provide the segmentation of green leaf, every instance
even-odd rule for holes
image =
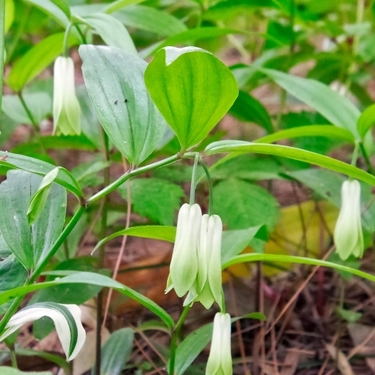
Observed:
[[[4,30],[4,35],[7,33],[14,20],[14,15],[15,11],[14,6],[14,1],[12,0],[5,0],[5,16],[4,23],[5,21]]]
[[[164,47],[183,44],[181,43],[187,44],[185,43],[191,44],[197,41],[207,39],[213,39],[232,34],[243,34],[243,32],[239,30],[226,28],[216,27],[196,27],[198,28],[189,29],[181,32],[177,34],[172,35],[163,41],[157,44],[156,48],[153,46],[146,50],[148,52],[146,56],[155,54],[158,50]],[[140,53],[144,56],[144,50]]]
[[[337,139],[340,138],[354,145],[354,138],[351,132],[345,129],[336,127],[331,125],[308,125],[289,129],[283,130],[277,132],[260,138],[255,141],[258,143],[272,143],[284,139],[289,139],[301,137],[314,136],[318,136]]]
[[[257,253],[253,253],[249,254],[245,254],[239,255],[233,258],[227,262],[223,265],[223,270],[233,265],[243,263],[253,262],[257,262],[262,261],[262,262],[289,263],[293,263],[310,265],[326,267],[331,268],[349,273],[363,278],[371,281],[375,283],[375,276],[369,273],[365,272],[340,264],[322,260],[311,258],[302,257],[286,255]]]
[[[135,179],[131,180],[130,190],[131,194],[131,202],[134,208],[134,211],[142,216],[150,218],[153,222],[162,224],[163,225],[172,225],[174,221],[176,211],[179,209],[181,199],[185,194],[181,187],[165,180],[154,178],[144,178],[140,179]],[[120,187],[119,190],[125,200],[127,199],[126,184]]]
[[[221,255],[221,262],[224,264],[236,255],[237,255],[247,247],[252,239],[253,239],[258,232],[261,226],[256,226],[254,227],[250,227],[246,229],[238,230],[232,230],[223,232],[222,238]]]
[[[138,5],[131,5],[113,14],[113,16],[120,20],[124,24],[129,27],[141,29],[164,36],[171,36],[183,32],[187,29],[184,23],[177,18],[166,12],[148,6]],[[159,22],[155,22],[156,19]]]
[[[178,346],[176,352],[176,357],[175,372],[177,375],[181,375],[188,369],[191,364],[198,356],[202,351],[209,343],[212,339],[213,323],[210,323],[206,325],[197,329],[186,337]]]
[[[3,375],[53,375],[52,372],[48,371],[38,372],[24,372],[14,368],[1,366],[0,369],[0,373]]]
[[[70,22],[69,19],[70,12],[68,4],[63,0],[26,0],[26,2],[35,6],[53,18],[63,27],[66,28]]]
[[[338,315],[343,319],[350,323],[354,323],[358,321],[362,316],[364,314],[353,311],[348,310],[338,307],[336,307],[335,310]]]
[[[23,94],[23,98],[32,115],[35,122],[39,124],[52,112],[52,100],[50,96],[45,92],[35,92],[33,93]],[[14,95],[3,95],[2,109],[11,119],[15,121],[19,124],[26,124],[33,125],[20,100],[18,96]]]
[[[50,197],[37,220],[29,227],[26,213],[29,205],[30,199],[37,190],[41,182],[41,177],[22,171],[10,171],[7,175],[7,179],[0,184],[0,204],[2,208],[2,213],[0,216],[0,230],[6,243],[23,266],[28,270],[34,269],[48,254],[50,249],[61,232],[64,224],[66,204],[66,191],[60,186],[55,184],[51,188]]]
[[[228,159],[242,153],[254,153],[265,154],[283,157],[310,163],[324,168],[348,175],[349,176],[363,181],[375,186],[375,177],[368,173],[360,169],[348,164],[332,158],[312,152],[287,146],[268,144],[253,143],[242,141],[220,141],[210,144],[205,151],[206,155],[211,155],[219,153],[232,153]]]
[[[258,69],[263,73],[267,75],[283,88],[303,102],[307,104],[325,117],[334,125],[347,130],[351,132],[357,140],[359,135],[356,126],[357,121],[360,115],[359,110],[346,98],[322,83],[314,80],[299,77],[269,69]]]
[[[26,213],[29,225],[33,224],[38,218],[45,207],[47,200],[49,194],[53,183],[57,176],[59,171],[58,167],[48,173],[43,179],[38,189],[32,197],[27,211]]]
[[[25,53],[13,66],[9,74],[7,82],[10,87],[16,92],[21,91],[24,86],[33,79],[52,63],[58,55],[59,56],[63,51],[64,32],[48,36]],[[71,34],[68,40],[68,47],[79,43],[77,39]]]
[[[71,15],[70,8],[68,2],[65,0],[50,0],[57,6],[62,10],[68,19],[70,19]]]
[[[0,167],[3,167],[8,170],[11,169],[17,169],[27,171],[39,175],[44,176],[56,167],[54,165],[44,162],[40,160],[29,157],[22,155],[0,151]],[[64,168],[61,168],[55,182],[63,186],[73,193],[79,200],[83,195],[83,193],[80,186],[70,173]]]
[[[66,304],[74,304],[81,305],[98,294],[102,288],[101,286],[86,284],[75,284],[71,283],[69,284],[65,284],[53,286],[49,288],[38,291],[32,296],[30,303],[43,302],[56,302]],[[97,267],[90,262],[90,258],[68,259],[58,264],[51,272],[64,271],[64,270],[86,272],[95,272]],[[47,276],[47,282],[52,280],[51,276]]]
[[[12,254],[3,259],[0,260],[0,291],[4,291],[23,285],[28,275],[26,270],[16,258],[13,254]]]
[[[123,8],[124,7],[134,4],[136,4],[144,1],[146,0],[116,0],[107,5],[106,6],[103,10],[104,12],[108,13],[112,13]]]
[[[279,173],[283,171],[282,167],[278,161],[274,158],[255,155],[242,154],[232,158],[224,158],[210,168],[210,174],[212,179],[226,179],[232,177],[236,177],[241,179],[250,180],[278,179],[280,178]]]
[[[226,113],[232,105],[238,94],[238,88],[234,76],[226,66],[212,54],[204,50],[194,47],[181,48],[167,47],[158,52],[147,68],[145,74],[145,82],[150,94],[156,105],[176,134],[184,151],[201,142]]]
[[[125,236],[123,235],[145,238],[150,238],[174,243],[176,232],[176,227],[162,226],[138,226],[136,227],[132,227],[117,232],[105,238],[98,242],[98,243],[93,250],[92,253],[97,249],[107,242],[119,236]]]
[[[83,72],[88,92],[99,119],[110,140],[132,165],[137,165],[146,159],[157,146],[164,132],[165,126],[165,121],[162,117],[153,103],[146,89],[143,78],[144,71],[147,64],[139,58],[116,48],[104,47],[98,47],[90,45],[81,45],[79,52],[83,60]]]
[[[112,288],[122,294],[138,302],[156,315],[170,328],[174,328],[174,322],[171,316],[167,312],[154,302],[136,291],[106,276],[95,273],[87,272],[76,272],[78,273],[73,273],[68,276],[56,279],[52,281],[34,284],[20,287],[8,290],[9,291],[0,292],[0,304],[7,302],[10,299],[14,297],[21,296],[34,291],[44,289],[48,287],[63,284],[75,283],[96,285],[104,287]]]
[[[361,138],[365,137],[367,133],[375,123],[375,103],[364,110],[363,112],[360,116],[357,123],[357,128]]]
[[[105,375],[113,375],[120,374],[126,363],[128,361],[133,348],[134,333],[133,329],[129,328],[122,328],[112,333],[111,335],[104,345],[101,352],[102,357],[100,374]]]
[[[112,16],[104,13],[95,13],[85,17],[84,16],[84,20],[93,27],[107,45],[110,46],[119,48],[130,54],[137,56],[137,51],[131,38],[128,31],[121,22]]]
[[[222,219],[229,229],[244,229],[253,226],[257,226],[265,224],[270,231],[276,223],[279,213],[278,204],[274,197],[264,189],[256,185],[240,180],[232,178],[221,182],[216,185],[213,190],[214,202],[214,210]]]
[[[247,93],[240,90],[237,98],[230,109],[229,113],[242,121],[253,122],[261,126],[269,133],[273,133],[273,126],[269,115],[267,111],[263,105],[256,99]]]

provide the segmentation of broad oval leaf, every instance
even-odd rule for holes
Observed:
[[[47,256],[55,241],[60,234],[64,225],[66,205],[66,191],[61,186],[54,184],[51,188],[49,198],[38,218],[30,227],[26,214],[31,199],[33,195],[39,187],[42,179],[38,176],[22,171],[10,171],[7,175],[7,180],[1,183],[0,188],[0,204],[2,208],[2,213],[0,216],[0,230],[6,243],[21,264],[28,270],[32,270]]]
[[[227,112],[232,105],[238,94],[238,86],[232,73],[222,62],[209,52],[195,47],[178,48],[172,47],[166,47],[158,52],[147,68],[145,74],[145,82],[150,94],[156,105],[176,134],[182,147],[183,152],[202,141]]]
[[[117,48],[88,45],[82,45],[79,50],[83,63],[82,68],[87,89],[100,122],[111,141],[117,148],[133,165],[137,165],[146,159],[156,148],[166,126],[165,121],[153,103],[146,89],[143,78],[147,63],[141,59]]]

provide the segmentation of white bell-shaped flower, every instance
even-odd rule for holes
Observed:
[[[184,204],[181,208],[178,215],[176,237],[170,267],[170,272],[167,284],[166,293],[173,289],[179,297],[184,296],[190,290],[195,288],[198,270],[198,251],[202,214],[200,206],[197,204],[192,205]]]
[[[208,215],[206,214],[202,216],[200,236],[200,242],[198,252],[198,271],[196,288],[190,291],[183,305],[187,305],[193,301],[199,301],[208,310],[216,300],[220,307],[222,306],[222,281],[221,258],[222,223],[222,221],[218,215]]]
[[[81,134],[81,109],[77,98],[75,92],[74,67],[73,60],[69,57],[58,57],[55,62],[54,67],[54,82],[53,105],[54,134],[72,135]]]
[[[362,257],[364,250],[364,242],[361,221],[361,208],[360,204],[361,192],[361,188],[360,183],[356,180],[347,180],[342,184],[341,195],[341,208],[334,232],[334,241],[336,248],[336,252],[342,260],[346,260],[351,254],[358,258]]]
[[[24,324],[35,321],[46,316],[53,320],[56,330],[58,336],[68,361],[72,360],[77,356],[85,341],[86,337],[86,333],[81,322],[81,310],[77,305],[53,303],[51,302],[42,302],[27,307],[14,314],[6,326],[4,331],[0,336],[0,342],[23,326]]]
[[[232,366],[231,343],[231,319],[229,314],[217,313],[215,316],[213,326],[213,333],[210,352],[206,368],[206,375],[232,375],[233,371]]]

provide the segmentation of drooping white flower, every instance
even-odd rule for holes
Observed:
[[[200,206],[197,204],[192,205],[184,204],[181,208],[178,215],[176,237],[170,267],[170,272],[167,284],[166,293],[173,289],[180,298],[190,290],[195,288],[198,270],[198,250],[202,215]]]
[[[202,216],[200,236],[200,242],[198,252],[198,271],[196,288],[190,291],[183,305],[187,305],[193,301],[199,301],[207,309],[209,309],[215,301],[222,307],[222,281],[221,258],[222,221],[218,215],[208,215],[206,214]]]
[[[229,314],[217,313],[215,316],[213,326],[213,333],[210,352],[206,368],[206,375],[232,375],[233,371],[232,366],[231,343],[231,319]]]
[[[27,323],[32,322],[46,316],[53,320],[55,327],[63,349],[68,361],[73,360],[77,355],[81,349],[86,339],[86,333],[81,322],[81,310],[77,305],[67,304],[61,304],[49,302],[43,302],[34,304],[23,309],[18,312],[11,318],[6,326],[4,331],[0,336],[0,342]]]
[[[361,189],[360,183],[356,180],[347,180],[342,184],[341,193],[341,208],[334,232],[334,241],[336,248],[336,252],[342,260],[346,260],[351,254],[358,258],[362,257],[364,250],[364,242],[361,221],[361,207],[360,205]]]
[[[81,134],[81,111],[79,103],[75,93],[74,72],[74,65],[73,60],[69,57],[58,57],[55,62],[54,67],[54,83],[53,106],[54,134],[72,135]]]

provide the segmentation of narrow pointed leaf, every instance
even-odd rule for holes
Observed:
[[[166,125],[165,121],[153,103],[146,89],[143,78],[147,63],[141,59],[117,48],[88,45],[82,45],[79,50],[83,63],[82,68],[87,89],[95,110],[100,122],[111,141],[124,156],[128,159],[131,164],[136,165],[145,160],[156,148],[163,134]]]
[[[364,171],[351,165],[335,159],[309,151],[287,146],[268,144],[254,143],[243,141],[219,141],[211,144],[206,147],[205,152],[206,155],[211,155],[221,153],[231,153],[230,158],[243,153],[254,153],[265,154],[288,158],[305,162],[338,172],[363,181],[375,186],[375,177]],[[219,163],[223,161],[223,158]]]
[[[350,131],[356,139],[359,136],[356,124],[360,114],[359,110],[349,100],[319,81],[299,77],[269,69],[260,69],[261,72],[266,74],[280,86],[303,102],[304,102],[321,114],[334,125]]]
[[[27,216],[29,225],[33,224],[39,216],[45,207],[48,196],[53,183],[57,176],[60,168],[55,168],[44,177],[38,189],[31,199],[27,212]]]
[[[24,170],[37,175],[44,176],[46,175],[55,168],[55,166],[41,160],[18,154],[11,153],[0,151],[0,167],[11,170],[14,169]],[[60,168],[59,173],[55,180],[55,182],[61,185],[70,191],[79,199],[83,197],[83,193],[81,187],[72,175],[64,168]]]
[[[176,227],[166,226],[158,226],[143,226],[131,227],[117,232],[105,238],[98,242],[93,251],[93,252],[107,242],[119,236],[126,236],[124,235],[130,236],[155,239],[174,243],[176,232]]]
[[[361,137],[363,138],[375,123],[375,104],[374,104],[369,107],[365,109],[359,118],[357,124],[358,131]]]
[[[314,136],[318,136],[336,139],[341,139],[347,142],[354,144],[354,138],[353,134],[349,131],[345,129],[336,127],[331,125],[309,125],[283,130],[268,135],[263,137],[256,140],[257,143],[272,143],[280,140],[287,139],[302,137]]]
[[[95,13],[88,16],[84,17],[85,21],[91,25],[96,31],[100,35],[103,40],[108,46],[117,47],[133,55],[137,56],[137,51],[127,29],[125,27],[119,20],[110,15],[103,13]]]
[[[101,369],[100,373],[103,375],[113,375],[120,374],[124,366],[128,360],[133,349],[134,331],[130,328],[123,328],[112,333],[110,337],[106,342],[102,350]]]
[[[63,51],[64,32],[61,32],[48,36],[25,53],[22,56],[13,66],[9,74],[7,83],[15,92],[19,91],[28,83],[52,63],[58,55],[59,56]],[[78,39],[74,35],[70,34],[68,41],[68,45],[71,46],[79,43]],[[59,10],[62,14],[65,17],[62,11]],[[58,9],[53,3],[52,5]]]
[[[145,81],[150,94],[156,105],[176,134],[184,151],[201,142],[228,111],[238,94],[238,86],[232,73],[222,62],[209,52],[195,47],[178,48],[172,47],[166,47],[158,52],[147,68],[145,74]]]
[[[53,280],[55,281],[44,282],[16,288],[6,291],[0,293],[0,304],[7,302],[9,299],[29,293],[38,290],[44,289],[51,286],[55,286],[61,284],[88,284],[111,288],[128,297],[138,302],[156,315],[166,324],[168,328],[172,328],[174,326],[174,322],[171,316],[166,311],[153,301],[132,289],[106,276],[100,274],[88,272],[74,272],[67,276]]]

